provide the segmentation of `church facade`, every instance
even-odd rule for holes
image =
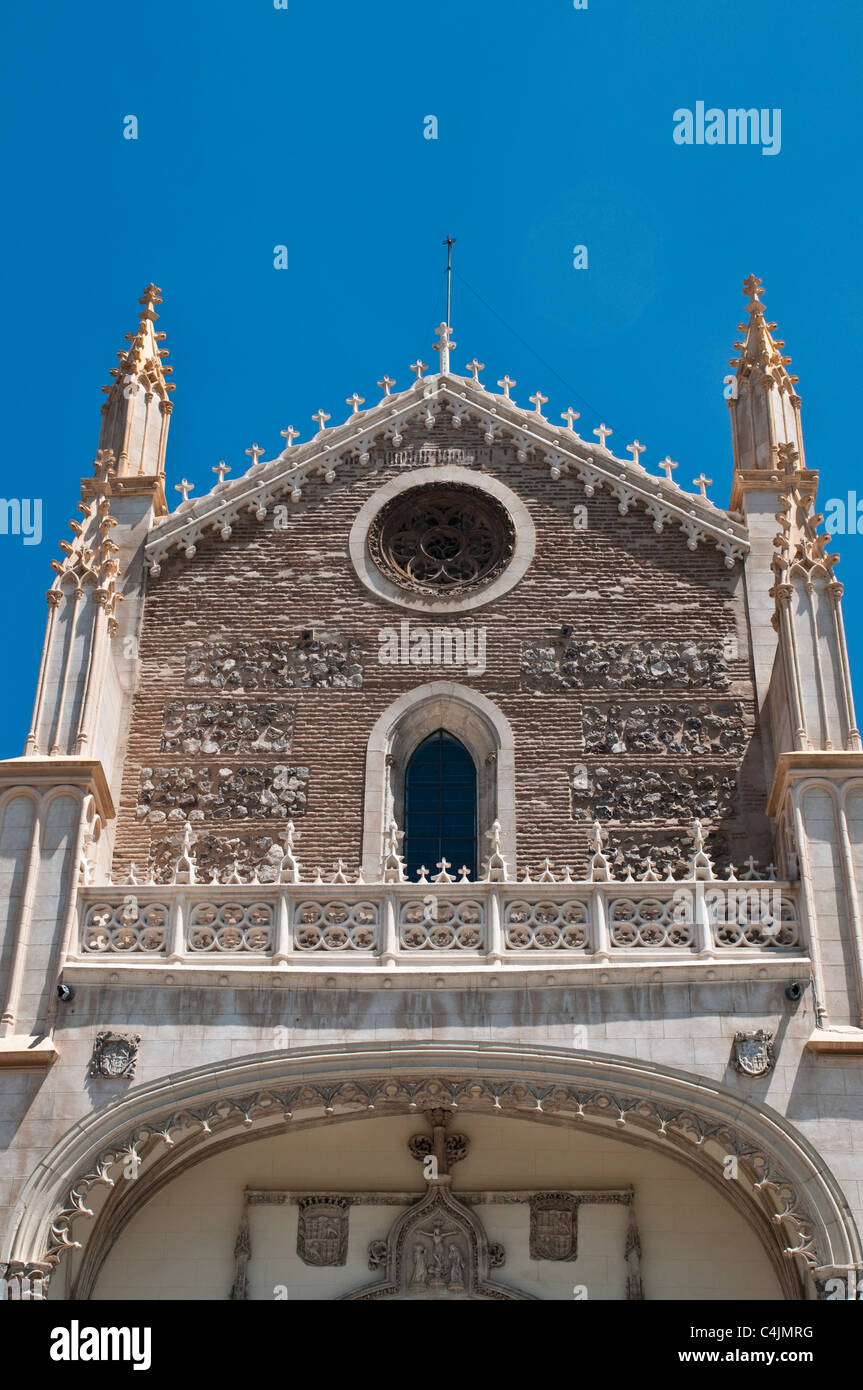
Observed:
[[[806,463],[796,382],[752,276],[729,394],[734,469],[729,508],[711,502],[703,472],[688,492],[670,457],[650,473],[637,440],[618,456],[605,425],[583,439],[571,408],[554,424],[541,391],[518,405],[509,376],[490,387],[476,358],[459,374],[449,326],[402,384],[385,375],[375,405],[353,395],[343,424],[320,409],[307,441],[291,426],[272,460],[255,444],[241,477],[219,463],[214,488],[199,499],[183,478],[174,511],[166,504],[171,387],[153,285],[106,394],[98,454],[54,571],[33,719],[24,754],[0,763],[0,1267],[5,1297],[68,1300],[804,1300],[857,1297],[863,1271],[863,745],[856,725],[835,557],[816,513],[817,472]]]

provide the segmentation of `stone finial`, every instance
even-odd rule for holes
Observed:
[[[330,420],[331,415],[326,413],[321,407],[311,418],[319,425],[319,434],[324,432],[326,426],[326,422]]]
[[[600,440],[600,448],[607,451],[606,439],[613,434],[613,430],[606,426],[603,421],[598,428],[592,431]]]
[[[611,867],[604,851],[605,833],[601,824],[598,820],[594,820],[591,835],[588,842],[592,853],[589,876],[592,881],[610,881],[612,877]]]
[[[389,397],[393,388],[396,384],[396,380],[384,375],[384,378],[377,382],[378,387],[385,391],[385,396]]]
[[[400,851],[400,846],[405,834],[399,830],[394,818],[389,824],[384,836],[384,844],[382,868],[382,883],[401,883],[407,881],[407,877],[403,858]]]
[[[466,369],[472,373],[473,381],[477,387],[481,386],[479,379],[479,373],[485,369],[485,364],[478,361],[475,357],[472,361],[467,364]]]
[[[679,467],[677,463],[671,460],[670,456],[666,456],[664,460],[660,462],[659,466],[665,473],[666,481],[670,483],[672,480],[671,473]]]
[[[417,379],[417,384],[421,381],[424,373],[429,366],[419,359],[414,363],[410,364],[410,370],[414,372]]]
[[[535,413],[542,418],[542,405],[546,404],[549,398],[542,395],[541,391],[537,391],[535,394],[529,397],[530,402],[535,405]]]
[[[441,373],[448,373],[450,369],[449,355],[451,350],[457,347],[457,343],[451,339],[452,330],[449,325],[444,322],[437,328],[438,340],[434,345],[434,350],[440,354],[440,360],[439,364]]]
[[[184,883],[193,885],[197,880],[195,850],[194,852],[195,838],[190,821],[186,821],[184,826],[181,853],[175,862],[172,878],[172,882],[176,884]]]
[[[296,430],[292,427],[288,427],[286,430],[280,431],[280,435],[286,440],[286,448],[290,449],[293,445],[295,439],[299,438],[301,432]]]
[[[701,880],[713,880],[715,876],[713,862],[709,855],[706,851],[702,824],[701,820],[696,818],[692,821],[691,832],[693,843],[693,853],[690,860],[690,878]]]
[[[256,467],[260,458],[266,451],[256,443],[253,443],[251,447],[245,451],[246,455],[251,457],[253,461],[252,467]]]
[[[300,883],[300,866],[294,852],[294,843],[296,831],[293,820],[288,820],[283,843],[283,853],[279,870],[279,882]]]
[[[493,823],[491,829],[486,833],[486,837],[490,842],[490,853],[485,865],[484,878],[486,882],[509,882],[509,871],[507,862],[502,850],[502,827],[500,821],[496,819]]]
[[[194,490],[195,484],[183,478],[179,484],[175,485],[174,490],[182,493],[182,505],[186,504],[189,499],[189,494]]]
[[[574,432],[574,421],[581,418],[580,413],[569,407],[564,413],[563,411],[561,418],[566,421],[569,429]]]
[[[503,389],[506,401],[511,399],[510,394],[511,389],[517,385],[517,381],[509,378],[508,374],[496,383]]]

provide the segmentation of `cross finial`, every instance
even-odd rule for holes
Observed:
[[[562,413],[561,418],[567,421],[569,429],[574,432],[574,421],[581,418],[580,413],[569,407],[566,411]]]
[[[383,379],[377,382],[378,387],[384,390],[387,397],[391,394],[391,389],[396,384],[395,379],[393,379],[386,376]]]
[[[706,488],[711,485],[713,481],[705,476],[703,472],[699,476],[699,477],[693,480],[693,484],[699,488],[702,499],[707,500],[706,492]]]
[[[319,433],[322,433],[326,427],[326,422],[332,417],[321,408],[318,412],[311,417],[311,418],[319,424]]]
[[[356,415],[358,412],[361,405],[365,403],[365,398],[360,397],[355,391],[351,397],[346,399],[346,404],[352,405],[352,414]]]
[[[761,279],[751,274],[743,283],[742,292],[750,301],[746,308],[751,312],[759,312],[763,314],[764,308],[762,298],[764,291]]]
[[[449,354],[458,344],[451,339],[451,329],[448,323],[441,323],[437,330],[438,340],[434,345],[434,350],[440,354],[440,373],[448,373],[450,368]]]
[[[220,461],[216,466],[212,467],[211,471],[218,474],[218,486],[223,486],[225,475],[231,471],[231,468],[224,461]]]
[[[479,362],[476,357],[466,365],[466,369],[472,373],[474,384],[479,386],[479,372],[485,369],[485,364]]]
[[[636,438],[631,445],[626,446],[626,450],[632,454],[634,463],[637,465],[639,464],[639,455],[645,452],[646,446],[642,445]]]
[[[505,399],[510,400],[510,390],[517,385],[516,381],[509,378],[508,374],[496,383],[503,388]]]
[[[300,432],[290,427],[289,428],[280,432],[281,436],[287,441],[286,446],[288,448],[292,447],[294,439],[299,438]]]
[[[593,430],[593,432],[600,440],[601,447],[605,450],[607,450],[606,439],[612,435],[613,431],[602,422],[599,427]]]
[[[673,481],[671,473],[678,468],[678,464],[670,459],[670,456],[666,456],[664,460],[660,462],[659,466],[665,473],[666,481],[671,482]]]
[[[244,452],[253,458],[253,467],[257,466],[258,460],[263,454],[266,451],[255,443],[251,447]]]
[[[182,503],[185,504],[188,500],[188,494],[194,489],[195,485],[184,478],[175,486],[174,490],[182,493]]]
[[[530,402],[534,404],[536,414],[542,417],[542,405],[546,403],[550,399],[542,395],[541,391],[538,390],[535,395],[529,397]]]
[[[418,383],[422,378],[424,371],[427,370],[428,365],[418,359],[416,363],[410,364],[410,368],[416,375]]]

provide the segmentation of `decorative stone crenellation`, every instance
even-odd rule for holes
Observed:
[[[571,775],[573,819],[585,821],[610,820],[628,823],[650,820],[689,823],[694,817],[710,821],[720,820],[733,810],[737,791],[737,782],[732,771],[685,771],[674,769],[596,767],[585,771],[582,765]]]
[[[600,754],[668,754],[680,756],[741,756],[746,748],[747,736],[741,703],[663,702],[659,704],[603,705],[584,705],[583,720],[586,752]]]
[[[280,640],[258,640],[204,643],[193,646],[186,655],[186,680],[188,686],[233,692],[256,690],[321,688],[361,688],[363,683],[362,653],[359,644],[336,633],[315,631],[292,642]]]
[[[138,818],[152,824],[174,821],[203,820],[287,819],[305,814],[309,773],[309,768],[288,766],[225,768],[205,766],[173,765],[168,767],[142,768],[137,809]]]
[[[217,701],[173,701],[165,707],[161,752],[179,753],[187,757],[220,755],[224,756],[260,753],[279,756],[289,752],[294,728],[295,707],[276,703],[259,704],[229,700]]]
[[[731,683],[722,644],[690,640],[598,643],[592,640],[560,640],[525,643],[522,654],[522,685],[527,690],[551,692],[570,689],[652,689],[668,687],[727,689]]]

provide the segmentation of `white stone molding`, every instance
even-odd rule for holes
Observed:
[[[189,502],[153,526],[145,549],[151,577],[158,577],[163,563],[173,554],[194,558],[198,541],[209,532],[224,533],[243,514],[261,516],[277,500],[300,501],[307,481],[321,476],[332,482],[342,461],[355,458],[368,463],[370,445],[377,440],[400,447],[403,429],[413,421],[426,424],[431,402],[436,420],[449,411],[453,422],[470,417],[495,439],[515,447],[520,463],[532,456],[542,470],[552,454],[562,489],[575,477],[582,479],[589,497],[602,487],[625,483],[631,495],[626,504],[629,512],[636,504],[657,519],[657,505],[686,535],[693,550],[702,540],[720,548],[730,569],[749,552],[746,527],[702,497],[688,494],[672,482],[650,476],[643,467],[613,457],[608,450],[515,405],[503,395],[492,394],[469,379],[443,374],[423,379],[421,398],[415,386],[349,418],[342,426],[326,430],[307,443],[286,448],[276,459],[263,463],[232,482],[221,484],[199,499]],[[475,486],[481,475],[479,471],[468,470]]]
[[[438,467],[413,469],[390,480],[370,497],[355,518],[349,537],[350,558],[360,580],[374,595],[398,607],[420,614],[448,615],[475,610],[496,600],[515,586],[527,571],[534,557],[536,545],[536,530],[528,509],[514,491],[491,475],[466,467],[446,465]],[[394,498],[417,487],[449,484],[467,485],[477,492],[487,494],[500,503],[510,515],[515,529],[515,544],[513,553],[502,573],[490,583],[455,598],[413,593],[386,578],[374,563],[369,552],[367,539],[370,526],[380,511]]]
[[[586,1126],[628,1142],[651,1146],[691,1167],[745,1211],[781,1276],[782,1263],[795,1262],[801,1280],[826,1268],[863,1268],[863,1245],[842,1193],[823,1159],[787,1119],[750,1096],[743,1106],[737,1089],[653,1064],[560,1048],[455,1042],[318,1047],[232,1059],[145,1083],[75,1123],[33,1171],[21,1191],[0,1254],[2,1261],[55,1266],[68,1249],[80,1249],[86,1232],[79,1221],[94,1218],[93,1205],[105,1207],[97,1226],[111,1233],[102,1255],[133,1213],[178,1172],[223,1147],[310,1124],[334,1123],[438,1107],[557,1124]],[[138,1182],[117,1183],[118,1173],[133,1153],[137,1156]],[[725,1182],[723,1165],[730,1154],[738,1159],[738,1182]],[[92,1200],[100,1187],[111,1189],[107,1205]],[[785,1278],[786,1297],[802,1297]]]
[[[440,681],[417,687],[398,698],[379,717],[369,736],[366,756],[362,861],[365,879],[375,882],[380,876],[386,831],[393,820],[400,826],[404,823],[403,790],[404,772],[411,754],[426,737],[442,728],[464,743],[473,758],[477,770],[478,864],[482,857],[485,833],[496,821],[500,821],[502,852],[513,872],[516,864],[515,779],[515,741],[510,723],[493,702],[477,691],[453,682]]]

